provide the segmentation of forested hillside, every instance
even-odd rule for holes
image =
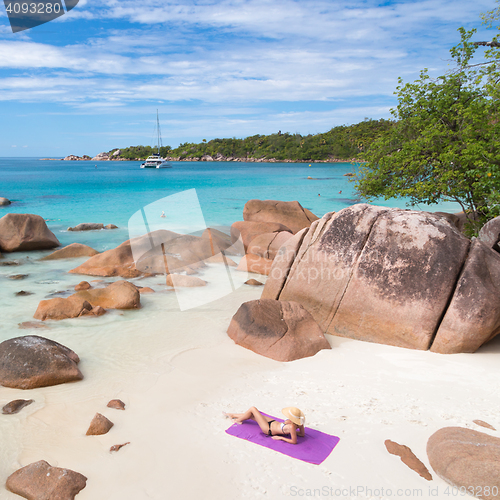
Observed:
[[[242,139],[233,138],[205,140],[199,144],[193,143],[184,143],[174,149],[167,146],[160,148],[160,154],[164,157],[181,160],[186,159],[202,159],[208,157],[222,159],[243,159],[247,158],[260,159],[293,160],[298,161],[363,159],[372,142],[383,133],[388,131],[393,125],[392,121],[383,119],[377,120],[366,119],[358,124],[346,126],[338,126],[325,133],[303,136],[299,134],[281,133],[266,135],[256,135]],[[136,146],[120,149],[120,157],[128,159],[143,159],[155,152],[154,148],[147,146]],[[117,150],[113,149],[110,154]]]

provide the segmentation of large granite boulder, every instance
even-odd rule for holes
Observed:
[[[254,199],[247,202],[244,208],[243,215],[244,221],[263,222],[273,222],[282,224],[288,227],[294,234],[306,227],[319,218],[309,210],[302,207],[298,201],[287,202],[271,200],[258,200]]]
[[[85,488],[87,479],[86,477],[79,473],[68,469],[53,467],[43,459],[18,470],[8,477],[5,485],[8,490],[29,500],[73,500],[80,491]]]
[[[431,347],[431,351],[446,354],[465,352],[473,353],[483,344],[487,342],[497,335],[500,330],[500,254],[495,251],[479,240],[474,240],[450,302]]]
[[[79,317],[91,314],[93,309],[91,304],[87,301],[79,297],[73,295],[67,298],[57,297],[51,299],[41,300],[33,317],[42,321],[49,320],[59,320]]]
[[[313,317],[298,303],[266,299],[250,301],[242,304],[232,319],[227,332],[229,336],[238,344],[257,353],[279,361],[290,361],[315,355],[319,350],[331,348]]]
[[[500,217],[497,217],[487,222],[479,232],[478,239],[488,246],[489,248],[493,249],[498,252],[500,252],[500,248],[499,244],[500,238]]]
[[[113,283],[104,288],[99,288],[83,290],[77,292],[71,297],[76,297],[91,304],[93,308],[99,306],[105,309],[136,309],[140,307],[140,295],[139,291],[135,285],[127,281],[122,280]]]
[[[0,197],[0,206],[7,206],[11,204],[11,201],[6,198],[2,197]]]
[[[427,444],[427,453],[430,464],[436,473],[445,481],[458,488],[463,488],[468,492],[486,500],[500,499],[500,439],[484,433],[465,428],[455,427],[447,427],[439,430],[430,437]]]
[[[186,270],[187,266],[203,266],[203,260],[208,259],[226,249],[231,243],[224,239],[212,230],[212,241],[205,232],[200,236],[179,234],[168,230],[159,230],[128,240],[117,247],[94,256],[70,272],[95,276],[119,276],[127,278],[136,277],[145,274],[168,274],[172,272]]]
[[[91,257],[98,254],[99,252],[88,246],[83,244],[77,243],[73,243],[69,245],[57,250],[49,255],[39,259],[43,261],[48,260],[54,260],[71,258],[86,257]]]
[[[313,223],[304,237],[285,279],[281,275],[274,279],[272,268],[262,296],[298,301],[311,313],[324,332],[356,339],[418,349],[428,349],[447,306],[469,248],[470,241],[446,220],[430,213],[386,208],[360,204],[346,208],[335,214],[329,214]],[[265,293],[269,287],[273,293]]]
[[[78,368],[79,358],[72,350],[54,341],[42,337],[30,335],[6,340],[0,344],[0,384],[6,387],[26,389],[49,386],[75,381],[82,380],[83,376]]]
[[[254,254],[267,259],[273,260],[279,250],[293,235],[289,232],[285,231],[274,233],[265,233],[254,238],[250,243],[247,250],[249,254]]]
[[[248,253],[243,257],[238,265],[237,270],[246,272],[250,272],[264,275],[268,275],[271,269],[272,265],[272,260],[256,255]]]
[[[285,231],[291,233],[291,230],[287,227],[280,223],[274,222],[260,222],[238,221],[231,225],[231,237],[233,242],[238,241],[240,237],[246,253],[248,247],[253,239],[260,235],[268,233],[275,233]]]
[[[272,276],[272,279],[267,281],[261,297],[263,299],[278,299],[289,272],[304,238],[308,232],[310,228],[305,228],[294,235],[281,246],[273,261],[269,272]]]
[[[0,250],[5,252],[24,251],[49,249],[59,246],[60,244],[57,238],[48,228],[43,218],[37,215],[29,214],[18,214],[10,213],[0,218]]]

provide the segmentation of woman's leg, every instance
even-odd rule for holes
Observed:
[[[269,428],[268,422],[273,419],[268,418],[261,414],[259,410],[255,407],[251,407],[250,409],[243,413],[238,414],[234,413],[226,413],[229,417],[235,420],[235,423],[240,424],[245,420],[251,419],[256,421],[263,432],[267,435]]]

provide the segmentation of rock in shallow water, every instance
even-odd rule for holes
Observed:
[[[53,248],[61,245],[55,236],[48,228],[43,218],[37,215],[29,214],[18,214],[10,213],[0,219],[0,250],[7,252],[37,250],[41,250]]]
[[[52,253],[40,259],[41,261],[54,260],[83,257],[88,256],[90,257],[98,254],[99,252],[88,246],[83,244],[77,243],[73,243]]]
[[[25,389],[49,386],[75,381],[82,380],[83,376],[78,368],[79,358],[72,350],[54,341],[38,336],[25,336],[6,340],[0,344],[0,384],[6,387]]]
[[[85,488],[87,479],[86,477],[79,473],[68,469],[53,467],[43,459],[18,470],[8,477],[6,484],[8,490],[29,500],[73,500],[80,491]]]
[[[309,210],[302,207],[298,201],[294,201],[288,202],[272,200],[259,200],[256,199],[248,201],[245,205],[243,215],[245,221],[264,222],[277,222],[286,226],[295,234],[302,229],[311,225],[311,223],[319,218]]]

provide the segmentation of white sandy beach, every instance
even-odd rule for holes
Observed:
[[[427,438],[441,427],[459,425],[498,435],[471,422],[479,418],[500,429],[496,401],[498,397],[500,339],[494,340],[474,354],[442,355],[327,336],[332,349],[298,361],[280,363],[258,355],[233,343],[225,334],[231,318],[242,302],[260,297],[262,287],[241,286],[233,293],[201,307],[180,312],[174,292],[165,290],[161,277],[139,280],[141,285],[154,287],[158,293],[141,296],[142,310],[111,313],[99,318],[82,318],[51,323],[49,330],[18,330],[17,322],[29,320],[40,297],[34,296],[9,300],[26,300],[25,312],[7,317],[2,339],[29,334],[42,335],[72,348],[80,357],[84,381],[27,391],[0,388],[2,405],[16,398],[36,400],[17,415],[1,416],[2,436],[0,498],[7,500],[21,498],[5,490],[5,479],[18,468],[42,459],[53,465],[78,471],[88,477],[87,487],[78,494],[77,500],[214,499],[305,497],[374,498],[450,498],[452,489],[431,471],[435,480],[428,482],[384,449],[386,438],[408,446],[430,469],[426,453]],[[242,411],[253,405],[279,418],[282,407],[296,405],[305,412],[308,426],[340,437],[340,442],[327,459],[318,467],[225,434],[231,422],[222,416],[223,411]],[[104,436],[84,435],[96,411],[105,415],[116,425]],[[37,263],[47,276],[75,263]],[[75,286],[83,277],[61,274],[57,288]],[[127,403],[125,412],[105,407],[108,401],[117,397]],[[131,443],[115,453],[109,453],[110,445]],[[33,264],[16,267],[16,273],[33,268]],[[22,282],[22,289],[29,289],[30,282]],[[200,274],[210,275],[214,265]],[[1,280],[12,288],[12,281]],[[248,275],[263,280],[262,276]]]

